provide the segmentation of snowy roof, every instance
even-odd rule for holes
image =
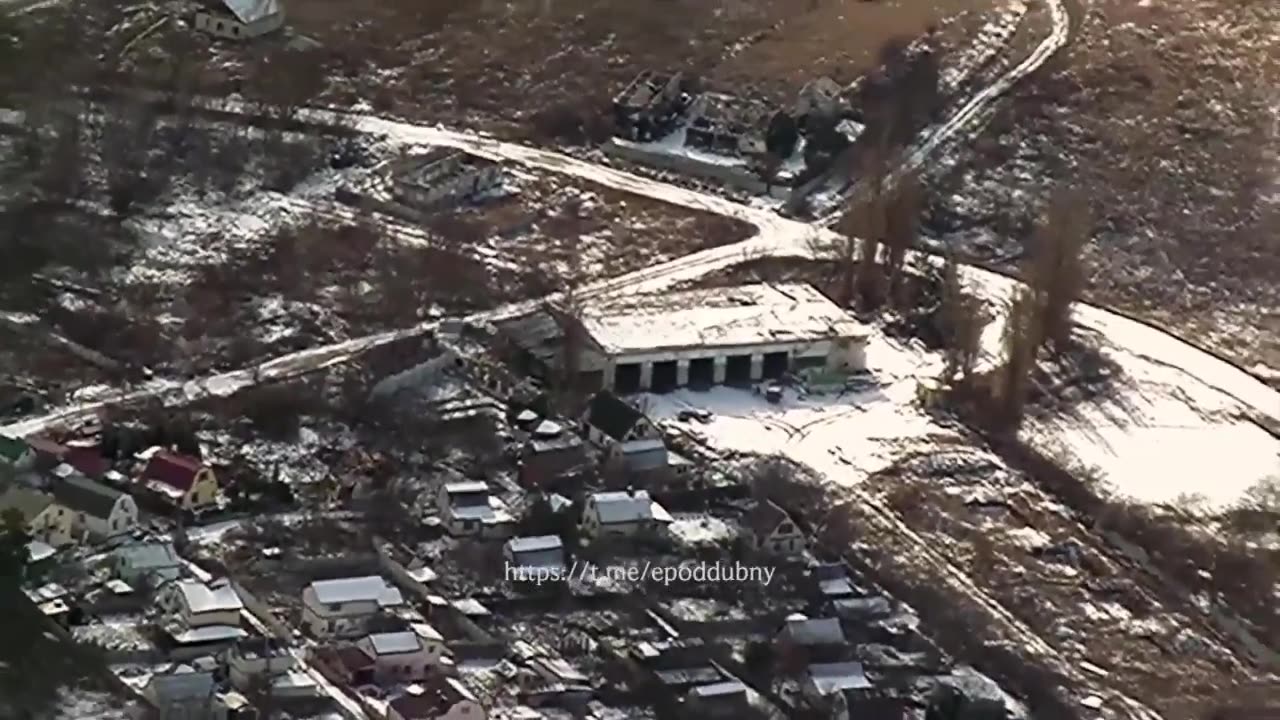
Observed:
[[[559,435],[563,432],[563,428],[560,424],[550,420],[544,420],[536,426],[532,432],[534,436],[541,438],[551,438]]]
[[[54,547],[38,540],[33,540],[27,544],[28,556],[30,562],[37,562],[53,555],[58,551]]]
[[[134,569],[178,567],[180,563],[172,544],[167,542],[148,542],[124,545],[114,551],[115,556],[121,558],[130,567]]]
[[[658,450],[666,450],[665,442],[659,438],[652,438],[650,439],[633,440],[621,443],[620,447],[621,451],[625,454],[643,453]]]
[[[369,645],[378,656],[385,655],[417,652],[422,648],[421,639],[415,632],[409,631],[372,634],[368,636]]]
[[[221,0],[225,6],[240,22],[248,24],[276,14],[281,12],[279,0]]]
[[[685,348],[729,348],[788,342],[810,342],[837,337],[867,337],[867,329],[847,312],[807,284],[758,284],[670,293],[628,295],[605,299],[584,309],[581,320],[588,333],[605,353],[613,355]]]
[[[410,626],[411,630],[423,639],[437,641],[443,641],[443,635],[431,625],[427,623],[412,623]]]
[[[662,506],[652,500],[646,491],[641,490],[630,493],[622,491],[594,493],[591,497],[595,503],[600,523],[604,525],[652,520],[667,522],[671,520],[670,516]]]
[[[830,618],[810,619],[801,617],[788,619],[783,630],[784,635],[793,642],[802,645],[827,645],[844,644],[846,639],[838,619]]]
[[[403,604],[404,600],[399,590],[388,584],[386,580],[379,576],[364,576],[360,577],[315,581],[310,586],[318,602],[327,604],[366,601],[375,601],[383,607]]]
[[[735,680],[731,680],[693,687],[689,692],[690,696],[701,698],[722,698],[728,696],[741,695],[747,693],[747,687],[742,682]]]
[[[193,580],[181,580],[176,582],[176,588],[190,612],[195,613],[225,611],[240,611],[245,606],[229,582],[224,580],[208,585],[202,582]]]
[[[490,611],[481,603],[473,598],[463,598],[450,601],[453,607],[464,615],[474,616],[489,615]]]
[[[839,663],[824,663],[810,664],[807,673],[815,688],[820,695],[826,695],[847,690],[871,688],[872,684],[867,678],[864,672],[862,662],[841,662]]]
[[[553,549],[563,549],[563,543],[560,537],[556,535],[544,535],[540,536],[530,536],[513,538],[507,542],[508,547],[513,553],[534,552]]]
[[[51,491],[59,504],[72,510],[90,515],[104,520],[109,518],[116,502],[124,494],[119,491],[85,478],[69,474],[51,486]]]
[[[453,495],[479,493],[489,494],[489,488],[486,482],[480,481],[459,481],[461,482],[447,483],[444,488],[447,495]]]
[[[239,627],[226,625],[209,625],[184,630],[172,635],[174,641],[180,644],[192,644],[208,642],[215,642],[237,640],[248,637],[248,633]]]

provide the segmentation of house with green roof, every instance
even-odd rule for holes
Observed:
[[[30,447],[23,439],[0,435],[0,466],[5,466],[17,469],[27,469],[34,463],[34,453]]]

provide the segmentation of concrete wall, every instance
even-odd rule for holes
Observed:
[[[754,194],[766,194],[779,199],[786,199],[792,196],[792,188],[784,184],[767,185],[757,174],[744,167],[701,162],[690,157],[659,151],[653,151],[629,145],[623,145],[612,140],[603,146],[606,154],[626,160],[711,180]]]
[[[281,28],[284,22],[284,14],[280,13],[266,17],[249,24],[242,23],[229,14],[202,12],[196,12],[194,24],[196,29],[222,38],[240,40],[250,39],[272,32]]]

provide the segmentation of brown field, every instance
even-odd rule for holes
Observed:
[[[1073,43],[1018,91],[952,171],[935,173],[935,229],[945,241],[969,225],[995,229],[995,247],[970,248],[977,259],[992,260],[1016,251],[1032,217],[1054,184],[1073,183],[1089,190],[1097,229],[1089,257],[1093,271],[1089,298],[1144,317],[1249,366],[1260,362],[1280,366],[1280,213],[1277,103],[1276,77],[1280,77],[1280,35],[1268,30],[1280,23],[1280,4],[1194,0],[1152,3],[1111,0],[1091,4]]]
[[[602,112],[612,94],[643,69],[679,70],[723,88],[749,87],[776,100],[793,96],[806,81],[827,73],[842,82],[850,82],[873,65],[876,50],[890,37],[912,38],[948,18],[989,7],[992,0],[937,0],[933,2],[865,2],[861,0],[733,0],[726,2],[671,0],[659,3],[635,3],[628,0],[458,3],[447,14],[409,11],[383,4],[354,36],[345,21],[334,22],[334,0],[304,0],[290,6],[299,29],[316,35],[351,59],[369,57],[382,72],[392,69],[394,80],[383,87],[366,87],[359,93],[402,114],[445,119],[525,136],[540,114],[574,111],[584,114]],[[376,79],[368,70],[361,69],[364,79]]]

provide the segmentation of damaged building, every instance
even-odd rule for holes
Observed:
[[[774,112],[766,103],[724,94],[706,93],[697,98],[690,107],[686,139],[687,146],[715,153],[748,156],[763,155],[766,151],[769,128]]]
[[[501,167],[498,163],[451,148],[438,147],[421,154],[407,156],[390,163],[391,191],[395,201],[415,209],[428,209],[473,198],[500,185],[502,180]]]
[[[656,139],[672,131],[689,104],[690,96],[686,91],[684,78],[681,73],[661,74],[651,71],[644,71],[615,96],[613,103],[615,126],[618,135],[631,140],[645,142]]]
[[[278,30],[283,26],[285,17],[281,0],[206,0],[195,13],[194,27],[199,30],[221,38],[240,40],[256,38]]]
[[[686,386],[701,387],[724,384],[745,386],[762,380],[779,378],[791,370],[817,366],[838,372],[864,369],[868,330],[850,314],[808,284],[759,284],[669,293],[639,294],[606,299],[587,305],[576,318],[561,317],[558,321],[547,316],[558,312],[551,308],[500,328],[527,354],[528,365],[550,367],[561,357],[560,338],[554,329],[570,321],[580,325],[583,342],[577,360],[583,389],[611,388],[620,393],[647,391],[663,392]]]

